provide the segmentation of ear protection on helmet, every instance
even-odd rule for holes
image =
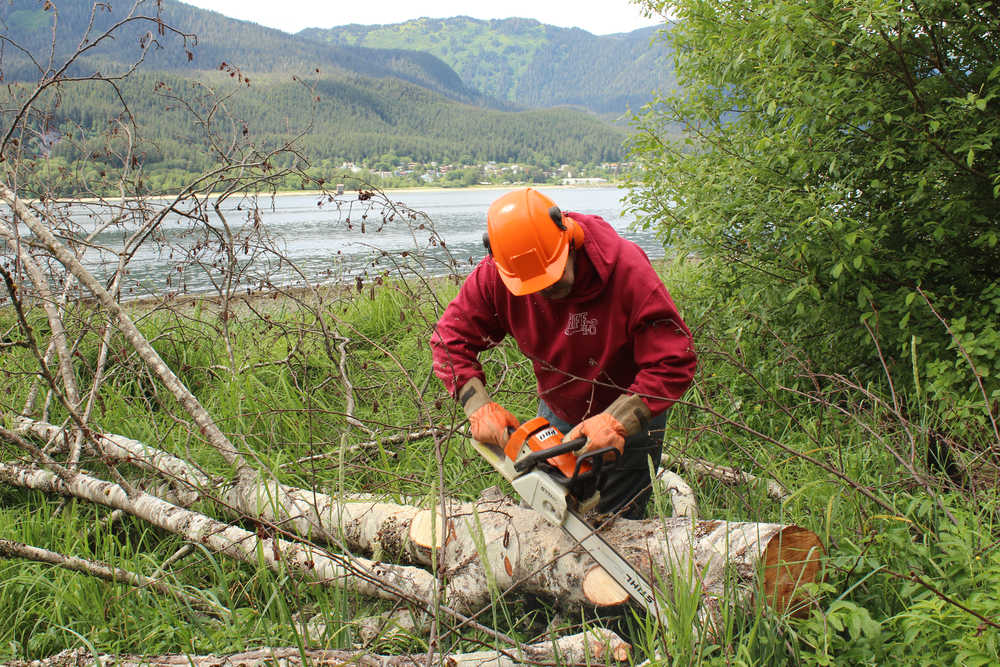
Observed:
[[[548,210],[549,216],[558,228],[564,232],[568,231],[570,236],[569,244],[571,250],[576,249],[583,246],[585,236],[582,228],[574,219],[562,215],[561,211],[557,206],[553,206]],[[488,254],[493,255],[488,232],[484,232],[482,236],[482,243]]]
[[[569,232],[570,238],[569,242],[571,250],[582,247],[584,240],[584,232],[581,226],[574,220],[567,216],[563,216],[560,209],[556,206],[552,206],[548,212],[550,217],[560,230]]]

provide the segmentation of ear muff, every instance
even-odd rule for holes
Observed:
[[[575,249],[583,246],[584,240],[584,232],[581,226],[573,219],[563,215],[557,206],[552,206],[548,212],[550,217],[560,230],[569,232],[570,240],[569,239],[570,249]]]
[[[484,247],[489,255],[492,256],[492,250],[491,246],[488,232],[484,232],[482,236],[482,242]]]

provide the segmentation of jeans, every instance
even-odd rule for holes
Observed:
[[[666,411],[651,418],[646,430],[626,438],[623,453],[614,469],[607,473],[601,487],[597,511],[606,514],[619,514],[626,519],[641,519],[646,517],[646,506],[651,496],[650,471],[648,459],[652,459],[654,472],[659,467],[665,430]],[[556,416],[544,401],[539,400],[537,415],[545,418],[557,429],[565,435],[573,426]]]

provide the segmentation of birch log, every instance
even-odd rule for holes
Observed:
[[[210,478],[185,460],[139,441],[116,434],[92,432],[92,442],[102,450],[95,453],[110,463],[128,463],[162,476],[167,480],[180,486],[185,490],[206,489],[212,484]],[[57,442],[67,431],[61,427],[45,422],[21,416],[15,419],[16,432],[32,435],[50,442]]]
[[[654,482],[670,499],[674,517],[686,517],[693,520],[698,518],[697,502],[693,491],[683,478],[669,470],[663,469],[657,475]]]
[[[302,534],[341,543],[348,550],[394,561],[430,565],[432,551],[448,580],[448,601],[456,609],[471,610],[489,604],[490,582],[501,590],[514,589],[555,600],[559,606],[569,609],[616,606],[627,602],[628,596],[570,537],[529,508],[520,507],[508,498],[485,498],[473,503],[446,503],[447,513],[384,502],[339,502],[331,496],[273,484],[261,486],[256,499],[238,496],[244,490],[238,487],[226,499],[249,514],[294,528]],[[763,573],[763,590],[771,603],[783,611],[795,601],[797,588],[816,579],[823,550],[816,535],[803,528],[781,524],[693,520],[687,517],[638,521],[620,519],[601,530],[601,535],[651,581],[671,581],[676,573],[711,595],[724,593],[723,569],[734,572],[748,596],[757,589],[758,571]]]
[[[312,490],[292,488],[272,481],[255,485],[237,484],[224,491],[224,504],[248,516],[308,538],[336,545],[340,551],[362,554],[378,561],[429,566],[434,550],[443,573],[448,576],[447,599],[454,609],[470,612],[489,604],[490,581],[503,590],[514,589],[556,600],[564,609],[616,606],[628,601],[626,593],[560,530],[544,521],[537,513],[496,494],[473,503],[446,502],[446,515],[413,506],[372,500],[351,502]],[[755,590],[758,570],[763,574],[763,590],[772,604],[785,611],[794,601],[797,588],[816,579],[822,547],[812,532],[793,526],[740,522],[696,521],[683,517],[642,521],[618,520],[601,534],[652,581],[673,581],[677,573],[710,596],[723,594],[722,570],[728,565],[749,597]],[[170,457],[131,439],[103,434],[98,441],[108,444],[108,452],[136,459],[150,456],[158,462],[153,468],[203,485],[182,460]],[[432,590],[430,575],[422,569],[403,569],[420,580],[418,598]],[[51,437],[52,430],[21,420],[37,435]],[[215,548],[225,553],[232,548],[221,542]],[[108,505],[134,513],[122,505]],[[278,550],[292,549],[291,543]]]
[[[708,477],[729,485],[750,485],[757,484],[761,479],[751,473],[720,464],[712,463],[704,459],[681,457],[675,457],[665,452],[661,459],[661,465],[665,468],[675,466],[682,466],[688,473],[701,477]],[[763,478],[767,495],[774,500],[781,502],[788,498],[789,492],[776,480],[768,478]]]
[[[68,479],[63,479],[49,471],[12,463],[0,463],[0,481],[12,486],[79,498],[131,514],[190,542],[203,544],[209,550],[243,562],[263,564],[273,571],[342,587],[366,596],[395,600],[406,598],[428,604],[432,601],[436,583],[434,576],[422,569],[377,562],[367,559],[336,555],[304,544],[267,535],[266,530],[259,534],[171,504],[142,492],[135,492],[131,496],[119,485],[78,472]]]
[[[156,656],[100,655],[95,657],[85,649],[69,649],[47,659],[9,662],[9,667],[100,667],[113,664],[122,667],[266,667],[277,665],[296,667],[307,665],[338,667],[345,665],[356,665],[360,667],[424,667],[429,664],[450,667],[513,667],[521,665],[560,664],[604,664],[627,661],[632,647],[612,631],[599,629],[528,646],[522,655],[512,650],[446,654],[416,654],[389,656],[346,650],[301,650],[297,648],[262,648],[229,655],[184,655],[180,654]]]

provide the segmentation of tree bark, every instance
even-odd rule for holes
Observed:
[[[451,667],[509,667],[544,664],[604,664],[629,660],[631,646],[612,631],[599,629],[528,646],[522,655],[513,650],[444,654],[415,654],[388,656],[348,650],[300,650],[296,648],[261,648],[231,655],[188,655],[176,654],[156,656],[114,655],[93,656],[85,649],[70,649],[43,660],[11,662],[8,667],[88,667],[114,664],[120,667],[264,667],[272,665],[291,667],[314,665],[374,667],[424,667],[429,664]]]

